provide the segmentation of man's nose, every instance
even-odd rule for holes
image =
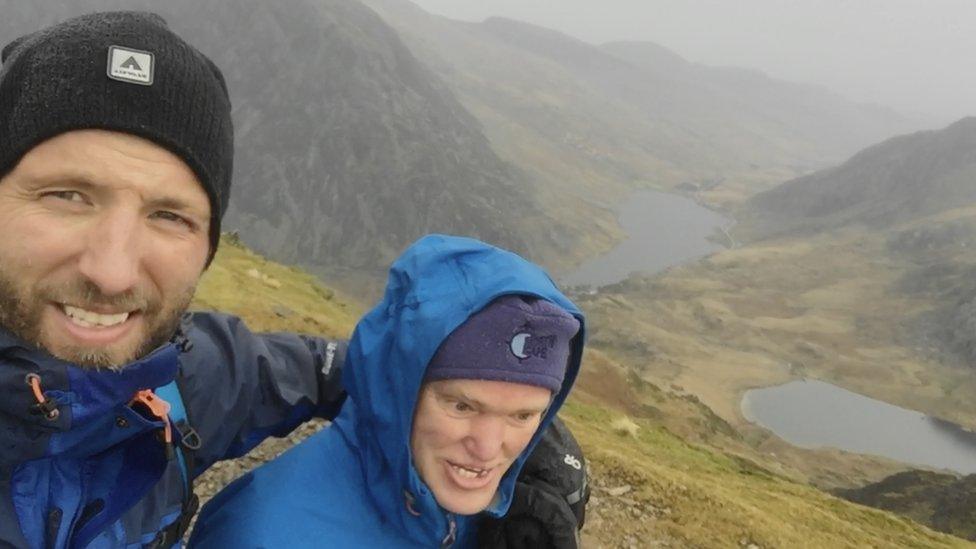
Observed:
[[[505,421],[501,418],[490,416],[483,416],[471,422],[469,435],[466,440],[466,448],[473,458],[483,462],[488,462],[498,457],[503,447],[506,428]]]
[[[139,224],[139,216],[135,213],[123,211],[106,211],[93,225],[87,236],[87,243],[79,264],[80,273],[97,286],[104,295],[118,295],[134,288],[137,284],[144,251],[141,244],[143,227]]]

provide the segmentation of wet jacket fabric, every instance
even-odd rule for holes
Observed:
[[[583,322],[583,315],[556,287],[543,271],[516,255],[470,239],[435,235],[422,238],[392,265],[384,299],[357,324],[342,375],[349,397],[333,425],[230,485],[204,507],[189,546],[205,548],[290,547],[377,547],[390,548],[473,547],[476,542],[476,516],[455,516],[440,507],[412,464],[409,441],[413,414],[426,367],[443,339],[473,314],[501,295],[524,294],[546,299],[562,307]],[[501,517],[511,505],[516,479],[525,460],[564,401],[578,373],[584,337],[582,328],[574,340],[565,382],[528,447],[504,475],[489,513]]]
[[[196,432],[190,477],[198,475],[216,461],[242,455],[269,435],[284,435],[312,416],[334,417],[344,397],[337,377],[344,348],[321,339],[285,334],[258,335],[250,332],[238,318],[218,314],[198,313],[186,316],[177,339],[118,371],[82,369],[26,345],[0,330],[0,476],[0,548],[103,548],[159,546],[160,534],[177,520],[188,494],[174,453],[161,439],[164,422],[129,405],[136,391],[158,388],[176,379],[190,424]],[[38,412],[38,399],[25,379],[30,374],[37,375],[44,398],[58,409],[54,418]]]

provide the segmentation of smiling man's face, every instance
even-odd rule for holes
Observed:
[[[194,173],[178,156],[149,141],[127,134],[97,130],[82,130],[61,134],[34,147],[0,183],[0,327],[62,359],[86,367],[119,367],[152,351],[171,337],[192,297],[197,282],[205,266],[209,251],[210,201]]]

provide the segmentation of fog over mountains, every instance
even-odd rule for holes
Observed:
[[[364,0],[395,27],[417,56],[448,82],[463,103],[484,123],[487,133],[504,158],[541,172],[540,178],[573,178],[580,182],[593,181],[601,188],[620,182],[664,186],[748,177],[779,168],[795,175],[839,161],[873,142],[914,128],[911,123],[890,110],[852,103],[820,88],[776,81],[754,71],[704,67],[689,63],[676,54],[652,43],[613,43],[598,47],[550,29],[501,18],[491,18],[481,23],[467,23],[429,14],[405,0]]]
[[[753,72],[698,67],[653,44],[611,44],[598,48],[550,30],[500,18],[473,25],[429,15],[405,0],[368,0],[379,15],[355,0],[283,0],[273,4],[255,0],[151,1],[84,0],[58,5],[7,1],[1,3],[0,38],[2,42],[72,15],[101,9],[152,9],[222,66],[231,88],[237,134],[236,178],[226,228],[238,231],[247,243],[281,261],[340,271],[382,269],[409,242],[430,230],[472,235],[515,249],[552,267],[564,267],[610,245],[615,235],[613,206],[636,186],[698,186],[773,171],[802,174],[903,129],[909,123],[893,112],[851,103],[820,89],[775,81]]]

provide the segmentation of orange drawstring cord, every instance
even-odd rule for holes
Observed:
[[[140,390],[134,396],[130,404],[140,403],[146,407],[153,415],[164,423],[164,441],[168,446],[173,444],[172,428],[168,416],[171,408],[170,404],[156,395],[150,390]]]
[[[54,402],[47,399],[44,394],[41,388],[41,380],[39,375],[31,373],[26,376],[25,380],[32,390],[34,396],[37,401],[36,407],[44,414],[47,419],[52,421],[57,419],[61,413]]]

